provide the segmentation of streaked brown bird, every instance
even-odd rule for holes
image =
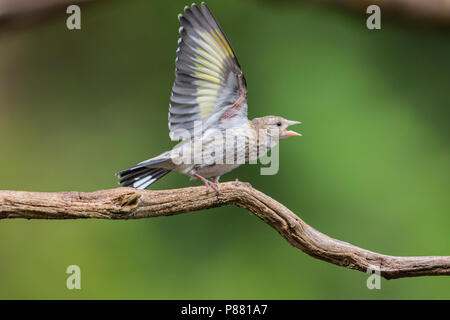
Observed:
[[[169,127],[171,140],[182,141],[171,150],[117,173],[121,185],[144,189],[172,171],[177,171],[198,179],[204,182],[208,190],[210,185],[216,192],[220,176],[236,168],[242,164],[251,162],[265,154],[283,138],[301,135],[293,131],[287,130],[288,126],[300,123],[296,121],[290,121],[278,116],[267,116],[249,121],[247,117],[247,96],[246,81],[235,54],[221,28],[205,3],[201,3],[201,9],[195,4],[184,9],[184,15],[177,15],[181,25],[176,60],[175,81],[172,88],[169,111]]]

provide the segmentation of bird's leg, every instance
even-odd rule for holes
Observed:
[[[195,173],[191,176],[195,177],[200,180],[205,184],[207,192],[209,191],[209,182],[211,182],[207,180],[207,179],[196,173]]]
[[[212,178],[212,182],[216,184],[220,183],[219,182],[220,176],[213,176]]]
[[[193,176],[197,178],[203,182],[205,184],[207,193],[209,192],[209,188],[210,186],[217,192],[215,193],[219,193],[219,190],[217,184],[213,182],[208,180],[200,175],[196,173],[194,173]]]

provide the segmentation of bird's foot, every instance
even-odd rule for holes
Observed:
[[[218,184],[214,182],[210,181],[207,179],[197,174],[192,175],[197,178],[203,182],[205,184],[206,188],[206,192],[209,193],[209,187],[210,187],[217,193],[219,193]]]
[[[207,180],[208,182],[206,186],[207,186],[207,192],[209,191],[208,189],[208,185],[212,187],[217,194],[219,193],[218,184],[211,181]]]
[[[244,183],[247,187],[252,188],[252,185],[248,182],[241,182]],[[236,185],[242,181],[237,180],[239,179],[237,178],[236,177],[235,182]]]

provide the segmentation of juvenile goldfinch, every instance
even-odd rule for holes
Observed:
[[[198,179],[205,183],[208,191],[210,186],[218,193],[219,177],[243,164],[251,162],[265,154],[283,138],[301,135],[293,131],[287,130],[288,126],[300,123],[296,121],[290,121],[278,116],[268,116],[247,120],[247,96],[246,81],[233,49],[206,4],[202,3],[200,8],[195,4],[184,9],[184,15],[178,16],[181,26],[179,30],[180,36],[177,52],[175,78],[170,99],[169,116],[170,139],[181,142],[171,150],[117,173],[121,185],[144,189],[171,171],[177,171]]]

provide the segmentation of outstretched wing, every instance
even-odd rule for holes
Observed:
[[[246,97],[247,93],[245,79],[235,54],[221,29],[206,4],[201,3],[201,11],[195,3],[190,7],[185,7],[184,11],[185,15],[178,15],[181,26],[179,30],[180,36],[177,52],[175,78],[170,99],[169,118],[170,136],[172,140],[181,140],[185,138],[180,136],[180,129],[188,130],[191,136],[194,134],[194,126],[201,125],[202,132],[211,127],[217,125],[225,119],[239,117],[246,119],[247,115]]]

